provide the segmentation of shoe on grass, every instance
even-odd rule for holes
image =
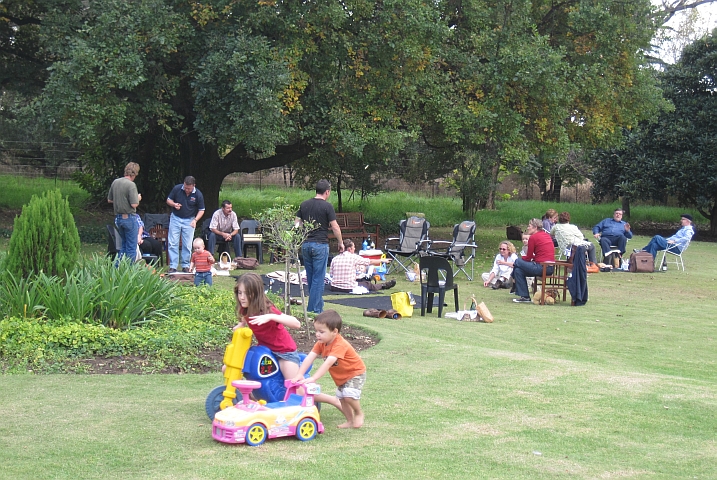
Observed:
[[[513,299],[513,302],[518,303],[532,303],[532,300],[528,297],[521,297]]]
[[[396,280],[392,279],[382,285],[382,289],[389,289],[395,286],[396,284]]]

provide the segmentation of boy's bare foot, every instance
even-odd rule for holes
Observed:
[[[359,428],[363,425],[364,421],[364,417],[363,412],[359,414],[355,415],[353,422],[353,428]]]
[[[353,424],[347,421],[348,422],[346,422],[342,424],[338,425],[338,428],[352,428],[353,426]]]

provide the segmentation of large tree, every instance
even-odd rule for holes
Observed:
[[[402,0],[322,2],[293,2],[274,0],[221,0],[204,3],[181,0],[6,0],[0,4],[11,40],[0,45],[0,52],[21,70],[24,57],[40,67],[27,68],[26,74],[45,88],[35,110],[52,128],[81,145],[88,168],[83,184],[100,195],[130,157],[143,166],[138,182],[145,198],[161,202],[171,186],[187,174],[195,175],[211,209],[216,205],[221,181],[231,172],[251,172],[312,158],[352,163],[349,173],[363,162],[378,171],[407,144],[423,144],[453,154],[451,163],[466,175],[464,185],[484,184],[476,176],[490,175],[488,195],[478,203],[489,206],[501,171],[517,168],[532,158],[556,159],[578,146],[612,144],[619,136],[620,128],[651,116],[660,106],[659,96],[642,54],[661,19],[646,0],[489,1],[485,0]],[[480,159],[480,171],[465,165],[468,158]],[[686,2],[680,0],[665,10],[683,8]]]
[[[601,175],[611,176],[612,182],[601,187],[603,191],[635,198],[650,198],[664,201],[669,194],[675,196],[682,205],[696,207],[701,214],[710,221],[711,234],[717,234],[717,30],[687,46],[683,51],[680,61],[668,67],[661,76],[665,95],[674,104],[674,110],[664,113],[656,123],[643,125],[630,135],[624,148],[610,152],[605,152],[596,158],[596,165]]]
[[[129,157],[137,160],[142,168],[138,181],[145,197],[161,201],[171,186],[190,174],[195,176],[210,209],[217,205],[220,185],[225,176],[234,172],[250,172],[288,164],[323,148],[339,155],[361,156],[367,145],[395,153],[405,139],[417,134],[407,119],[418,103],[414,85],[428,73],[444,31],[435,8],[417,0],[337,2],[296,2],[229,0],[204,3],[173,0],[111,0],[66,2],[56,9],[54,0],[35,0],[46,7],[38,15],[42,51],[50,52],[54,61],[37,110],[65,134],[83,147],[87,169],[84,185],[100,193]]]

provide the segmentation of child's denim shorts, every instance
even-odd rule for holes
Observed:
[[[273,354],[278,358],[284,360],[289,361],[296,364],[300,366],[301,362],[298,354],[296,350],[292,352],[287,352],[281,353],[272,351]]]

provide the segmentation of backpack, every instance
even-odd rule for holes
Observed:
[[[643,251],[639,251],[631,254],[629,262],[629,271],[637,273],[650,273],[654,272],[654,260],[652,256],[649,252]]]

